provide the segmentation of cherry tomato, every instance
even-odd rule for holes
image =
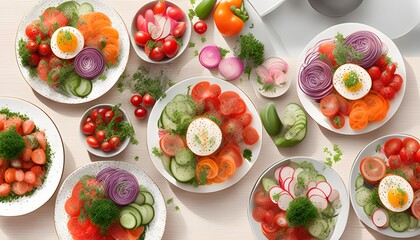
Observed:
[[[391,169],[397,169],[401,167],[401,160],[399,155],[391,155],[390,157],[389,155],[388,162],[389,164]]]
[[[372,66],[372,67],[368,69],[368,72],[370,76],[372,81],[380,78],[381,74],[381,72],[379,68],[380,67],[374,66]]]
[[[154,15],[160,14],[164,14],[166,10],[166,6],[165,1],[159,0],[161,1],[159,1],[154,5],[153,10]]]
[[[143,31],[137,31],[134,36],[134,39],[137,45],[141,46],[145,46],[150,39],[151,41],[151,38],[149,34]]]
[[[243,129],[243,133],[242,134],[244,143],[248,145],[252,145],[256,143],[258,141],[259,137],[259,135],[255,128],[249,125]]]
[[[89,122],[85,123],[82,127],[82,132],[86,135],[90,135],[94,134],[94,133],[96,129],[96,128],[95,124],[91,122]]]
[[[99,148],[100,146],[100,144],[97,139],[93,136],[89,136],[86,138],[86,142],[88,145],[89,146],[93,148]]]
[[[35,20],[26,27],[25,32],[25,33],[28,37],[30,39],[36,42],[38,35],[40,39],[44,39],[44,36],[42,32],[41,31],[39,26],[40,22],[39,20]]]
[[[95,134],[96,139],[101,143],[106,139],[106,132],[103,130],[98,130]]]
[[[258,206],[254,208],[252,212],[252,215],[255,221],[260,222],[262,221],[267,211],[267,210],[260,206]]]
[[[198,21],[194,24],[194,31],[199,34],[202,34],[206,32],[207,30],[207,25],[204,21],[200,20]]]
[[[397,138],[392,138],[388,140],[387,140],[384,145],[384,151],[387,157],[388,157],[392,155],[398,155],[403,145],[403,143],[401,139]]]
[[[90,116],[87,118],[86,117],[85,123],[94,123],[94,122]]]
[[[276,233],[279,229],[280,227],[275,223],[274,218],[276,216],[273,216],[271,221],[271,217],[269,222],[264,220],[261,224],[262,231],[266,233]]]
[[[113,147],[113,149],[119,149],[120,145],[121,145],[121,141],[119,137],[115,136],[112,136],[109,140],[110,143]]]
[[[374,64],[374,66],[380,67],[378,68],[382,71],[384,71],[386,69],[387,63],[386,57],[385,55],[381,55],[381,56]]]
[[[41,60],[40,56],[36,53],[33,53],[30,55],[29,64],[30,65],[35,67],[36,66],[38,66],[38,64],[39,64]]]
[[[165,57],[165,53],[163,49],[163,47],[156,46],[158,47],[153,48],[150,53],[149,58],[154,61],[160,61]]]
[[[395,72],[397,67],[397,63],[394,62],[392,63],[387,64],[386,68],[386,72],[390,73],[392,76]]]
[[[147,115],[147,109],[141,106],[139,107],[134,110],[134,114],[136,118],[140,119],[144,119]]]
[[[388,86],[386,87],[384,87],[380,92],[381,96],[388,100],[392,100],[395,96],[395,92],[394,89]]]
[[[179,48],[179,44],[178,43],[175,39],[171,38],[166,38],[163,44],[163,49],[166,56],[170,58],[174,57],[178,52]]]
[[[167,16],[177,21],[179,21],[183,19],[185,15],[183,11],[177,7],[168,7],[166,12]]]
[[[339,94],[335,94],[339,102],[339,110],[338,112],[344,115],[349,115],[351,109],[349,101],[340,95]]]
[[[388,86],[389,84],[390,83],[391,83],[393,75],[392,77],[392,74],[388,73],[387,71],[383,71],[380,78],[384,86]]]
[[[275,223],[276,222],[279,227],[285,228],[289,226],[287,221],[286,218],[286,212],[282,211],[278,213],[277,213],[274,218]]]
[[[343,115],[339,113],[336,116],[329,118],[331,125],[336,129],[342,129],[340,128],[344,127],[345,123],[345,119]]]
[[[98,111],[98,115],[97,122],[105,122],[106,117],[105,116],[106,112],[110,111],[111,109],[107,107],[103,107],[105,108],[100,108]]]
[[[38,49],[38,44],[34,41],[30,40],[32,41],[28,41],[26,45],[26,47],[29,51],[33,53],[37,51]]]
[[[107,152],[111,151],[112,149],[113,151],[113,147],[109,141],[105,141],[101,143],[101,147],[102,151]]]
[[[414,158],[415,162],[420,163],[420,149],[414,154]]]
[[[181,37],[184,33],[186,29],[186,23],[184,22],[178,22],[178,23],[173,29],[171,33],[172,36],[177,38]]]
[[[265,209],[269,209],[276,205],[273,203],[267,193],[266,195],[263,190],[259,190],[254,194],[253,199],[255,205],[263,207]]]
[[[90,119],[91,117],[92,121],[96,121],[98,116],[99,109],[94,109],[90,114]]]
[[[146,93],[143,97],[143,103],[145,107],[152,107],[154,105],[155,101],[155,100],[150,94]]]
[[[381,80],[379,79],[375,79],[374,81],[373,79],[372,85],[372,89],[377,92],[379,93],[384,87],[384,86]]]
[[[134,96],[133,94],[130,100],[131,104],[135,107],[139,106],[142,102],[142,96],[138,94],[134,94]]]
[[[251,116],[253,115],[248,112],[247,112],[243,113],[243,114],[236,117],[239,121],[240,120],[243,126],[244,127],[248,126],[252,121],[253,117]]]
[[[403,147],[400,151],[399,155],[401,162],[405,164],[409,163],[409,158],[410,158],[408,153],[406,149]]]
[[[106,112],[104,116],[105,116],[104,121],[105,123],[109,123],[114,117],[114,112],[111,110],[110,110]]]
[[[339,110],[340,106],[340,104],[336,96],[334,95],[329,95],[320,100],[320,110],[322,114],[326,117],[330,118],[335,116]]]
[[[38,53],[43,56],[47,56],[51,55],[52,51],[50,45],[49,45],[46,43],[40,43],[38,47]]]
[[[398,92],[401,88],[403,83],[403,79],[402,78],[399,74],[395,74],[393,77],[393,78],[390,84],[389,83],[389,87],[390,87],[396,92]]]
[[[419,142],[415,139],[410,137],[408,137],[403,140],[403,146],[407,151],[408,154],[414,154],[419,150],[420,146]]]

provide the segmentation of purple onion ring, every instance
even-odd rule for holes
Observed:
[[[101,52],[97,49],[92,47],[86,47],[80,51],[77,55],[74,61],[74,67],[76,72],[80,77],[91,80],[99,76],[104,71],[105,67],[105,61],[104,57]]]
[[[383,53],[383,44],[377,35],[369,31],[357,31],[347,36],[344,41],[344,44],[348,45],[358,53],[362,54],[362,59],[356,63],[362,67],[366,69],[371,67]],[[351,55],[349,60],[350,62],[353,61]]]

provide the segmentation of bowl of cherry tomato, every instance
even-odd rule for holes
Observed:
[[[87,150],[92,154],[101,157],[112,157],[122,152],[128,145],[131,142],[135,144],[136,142],[134,129],[130,121],[128,116],[124,110],[120,108],[120,105],[104,104],[99,104],[88,109],[83,115],[80,121],[80,136]]]
[[[154,0],[145,4],[138,10],[133,19],[131,26],[130,37],[132,45],[137,55],[146,62],[163,64],[171,62],[181,55],[187,47],[189,41],[191,36],[191,22],[189,21],[187,12],[178,5],[171,1]]]

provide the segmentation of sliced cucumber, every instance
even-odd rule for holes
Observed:
[[[182,148],[184,149],[180,149],[175,155],[175,160],[179,165],[183,165],[190,164],[195,160],[195,156],[193,152],[190,149],[186,148]]]
[[[138,207],[138,208],[142,217],[142,221],[141,225],[146,225],[150,223],[153,219],[155,214],[154,215],[154,211],[153,207],[147,204],[145,204]]]
[[[153,196],[150,192],[146,191],[144,191],[142,192],[145,197],[145,204],[153,205],[155,201]]]
[[[84,15],[89,13],[94,12],[94,8],[90,3],[86,2],[82,4],[81,4],[78,9],[78,16],[80,17]]]
[[[58,6],[57,7],[58,10],[62,12],[70,19],[75,15],[73,14],[78,14],[78,10],[80,6],[80,5],[78,2],[74,1],[67,1],[65,2],[64,2]]]
[[[356,192],[355,199],[357,204],[362,207],[368,203],[371,200],[372,192],[371,190],[365,187],[360,187]]]
[[[320,213],[324,216],[328,218],[334,217],[335,213],[335,208],[331,205],[333,204],[329,203],[326,209],[325,209]]]
[[[274,186],[278,186],[278,185],[274,179],[270,178],[268,178],[264,177],[263,179],[262,177],[262,185],[265,192],[265,193],[269,193],[267,192]]]
[[[317,182],[326,181],[326,178],[322,175],[321,174],[317,174],[315,177],[315,181]]]
[[[306,135],[307,123],[307,119],[306,114],[301,106],[295,103],[291,103],[286,106],[283,112],[280,119],[283,127],[287,129],[286,133],[282,136],[277,137],[275,140],[275,144],[280,147],[286,147],[293,146],[300,142],[304,139]]]
[[[91,93],[92,89],[92,82],[89,80],[81,78],[81,81],[79,85],[75,90],[74,88],[74,92],[78,97],[82,97],[82,98],[87,96]]]
[[[317,218],[313,223],[308,226],[308,230],[309,232],[313,237],[322,239],[321,237],[323,234],[328,228],[328,223],[324,220],[325,219]]]
[[[172,132],[177,130],[177,124],[174,123],[167,115],[165,109],[162,111],[161,118],[162,124],[164,129],[168,130],[168,131]]]
[[[139,205],[143,205],[145,203],[146,199],[145,194],[144,196],[143,192],[139,192],[139,193],[134,201],[134,203],[135,203]]]
[[[78,88],[81,82],[81,78],[76,74],[71,74],[66,80],[64,83],[64,88],[67,93],[70,94],[76,95],[75,90],[77,88]]]
[[[398,232],[402,232],[407,230],[410,226],[410,217],[407,213],[403,212],[398,212],[400,213],[396,213],[390,216],[390,226],[394,231]]]
[[[369,216],[371,216],[374,211],[377,207],[374,203],[370,202],[367,202],[363,207],[364,212]]]
[[[356,179],[356,180],[355,184],[356,190],[360,188],[364,185],[364,179],[362,175],[359,175]]]
[[[142,216],[139,211],[135,208],[131,206],[124,206],[120,212],[120,217],[119,219],[122,226],[127,229],[133,229],[138,227],[142,224],[143,220],[142,221]]]
[[[170,165],[170,169],[172,174],[177,181],[183,182],[187,182],[191,180],[195,177],[196,170],[194,165],[192,164],[184,165],[180,165],[176,162],[174,158],[171,161]]]
[[[417,219],[414,217],[410,215],[410,224],[409,229],[417,229],[418,227],[418,221],[419,223],[418,219]]]
[[[303,182],[305,186],[309,183],[309,181],[315,180],[317,173],[308,169],[305,169],[299,173],[297,177],[298,178],[298,182]]]
[[[164,153],[161,157],[162,164],[165,170],[169,173],[171,173],[170,170],[170,164],[171,158],[165,154]]]

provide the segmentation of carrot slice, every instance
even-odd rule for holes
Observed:
[[[107,44],[102,50],[102,52],[106,61],[107,65],[111,65],[116,64],[118,56],[119,56],[119,48],[116,46],[111,44]]]
[[[97,22],[102,21],[111,23],[111,22],[108,16],[101,12],[92,12],[88,18],[88,19],[87,23],[93,26],[95,22]]]
[[[103,37],[107,38],[119,39],[119,33],[114,27],[108,26],[103,28],[100,31],[100,35],[105,36]]]
[[[91,15],[91,13],[87,13],[89,14],[84,15],[78,19],[78,21],[76,27],[82,34],[85,40],[93,36],[93,34],[92,29],[90,24],[88,24],[89,19]]]
[[[200,179],[200,173],[201,175],[204,171],[206,174],[206,179],[211,179],[216,177],[218,173],[218,165],[212,159],[208,157],[204,157],[199,159],[196,168],[196,175],[197,179]]]
[[[235,174],[236,170],[236,165],[235,161],[232,156],[228,155],[222,155],[224,156],[220,156],[218,160],[218,165],[227,175],[229,177]]]
[[[101,35],[102,28],[103,29],[107,27],[111,27],[111,22],[106,20],[100,19],[98,21],[92,22],[92,26],[93,34],[94,36]]]
[[[43,165],[46,163],[46,155],[43,149],[37,149],[32,152],[31,157],[32,161],[36,164]]]

